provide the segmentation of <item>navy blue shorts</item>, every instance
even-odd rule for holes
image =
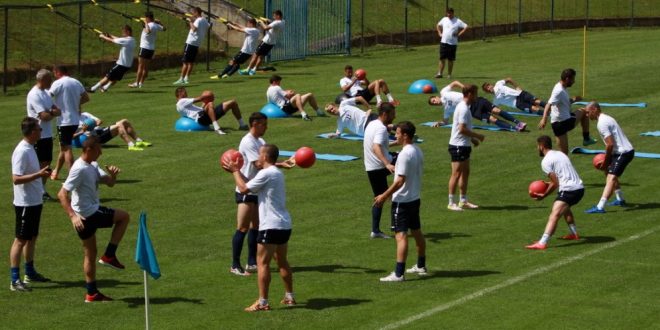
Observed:
[[[570,131],[574,129],[576,125],[576,118],[574,113],[571,113],[571,117],[570,118],[560,122],[556,122],[551,124],[554,135],[558,137],[566,134]]]
[[[239,52],[234,56],[232,60],[235,65],[239,65],[244,63],[249,59],[251,58],[252,54],[242,53],[244,52]]]
[[[613,154],[612,159],[607,171],[608,174],[612,174],[619,178],[623,173],[628,164],[634,159],[634,155],[635,151],[633,150],[620,154]]]
[[[451,157],[451,161],[454,162],[459,162],[466,161],[470,159],[471,151],[472,150],[471,146],[459,146],[449,145],[448,150],[449,153]]]
[[[155,50],[146,49],[144,48],[140,48],[139,55],[140,58],[149,59],[149,60],[153,58],[155,51]]]
[[[375,170],[367,171],[368,178],[373,192],[374,197],[379,195],[386,191],[388,188],[387,176],[390,175],[390,171],[386,168]]]
[[[419,211],[420,211],[421,200],[419,199],[414,201],[402,203],[392,202],[391,211],[391,230],[396,233],[401,232],[406,232],[409,230],[419,230],[421,226]]]
[[[440,43],[440,59],[446,59],[450,61],[455,61],[456,57],[457,45],[452,45],[444,43]]]
[[[534,103],[536,99],[536,97],[526,91],[521,91],[521,92],[516,98],[516,108],[519,108],[518,109],[526,112],[530,112]]]
[[[110,127],[95,127],[93,131],[93,134],[97,136],[99,140],[99,143],[104,144],[109,141],[113,138],[112,133]]]
[[[37,157],[40,163],[43,162],[52,162],[53,144],[53,138],[43,138],[38,140],[34,147],[37,154]]]
[[[268,55],[271,50],[274,46],[274,45],[267,44],[263,42],[261,42],[257,48],[256,53],[259,56],[264,56]]]
[[[298,110],[294,105],[290,103],[286,103],[281,109],[286,113],[290,115],[298,111]]]
[[[110,81],[120,81],[122,80],[124,75],[130,68],[128,67],[117,64],[111,69],[106,76]]]
[[[194,62],[198,52],[199,47],[191,45],[186,43],[184,47],[183,57],[182,58],[182,62],[186,63],[190,63]]]
[[[368,88],[364,88],[356,93],[356,96],[360,96],[364,98],[367,102],[370,102],[373,98],[375,95],[371,93],[371,92]]]
[[[268,229],[270,230],[260,230],[258,234],[257,241],[260,244],[268,244],[281,245],[286,244],[289,240],[292,230]]]
[[[108,228],[112,227],[114,223],[113,221],[115,210],[111,208],[100,206],[98,210],[93,214],[82,221],[84,226],[82,231],[77,232],[79,237],[83,240],[85,240],[93,236],[98,228]]]
[[[14,206],[15,210],[15,237],[22,240],[32,240],[33,238],[38,236],[39,232],[40,221],[42,210],[42,205],[28,206]]]
[[[495,106],[491,102],[484,98],[478,97],[469,107],[469,109],[473,118],[487,122],[490,116],[491,116],[492,110]]]
[[[235,198],[236,204],[246,203],[250,203],[257,204],[258,202],[258,195],[244,194],[237,192],[235,192]]]
[[[197,121],[200,125],[207,126],[211,124],[212,124],[211,118],[210,118],[206,112],[202,112],[204,113],[197,119]],[[224,112],[222,103],[219,103],[214,109],[214,113],[217,121],[218,120],[224,116],[225,112]]]
[[[584,189],[577,189],[579,190],[567,191],[559,191],[557,196],[555,200],[564,202],[572,206],[576,204],[583,198],[584,194]]]

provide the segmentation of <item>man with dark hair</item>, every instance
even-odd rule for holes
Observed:
[[[112,228],[111,238],[102,257],[98,261],[98,263],[116,270],[122,270],[126,267],[121,264],[116,256],[116,250],[128,226],[130,219],[129,214],[124,210],[105,207],[100,205],[98,193],[98,184],[102,183],[110,187],[114,186],[120,170],[117,166],[105,166],[106,172],[100,168],[97,162],[102,153],[101,145],[96,136],[89,136],[83,144],[82,154],[74,164],[58,195],[61,205],[69,217],[73,226],[83,243],[84,255],[83,265],[87,292],[85,299],[86,303],[108,301],[113,299],[104,295],[98,290],[96,280],[96,264],[97,250],[95,233],[98,228]],[[70,192],[73,198],[68,198]]]
[[[587,210],[586,213],[605,213],[605,205],[613,193],[616,195],[616,200],[610,203],[611,206],[626,206],[620,184],[619,179],[624,172],[627,166],[634,158],[635,151],[632,145],[615,119],[608,115],[601,112],[600,106],[598,102],[590,102],[586,107],[587,115],[589,119],[597,121],[597,128],[606,146],[605,153],[605,159],[602,166],[603,170],[606,171],[606,184],[598,204]]]
[[[159,20],[155,19],[152,12],[146,12],[140,39],[140,49],[138,59],[138,66],[137,70],[136,81],[127,86],[134,88],[141,88],[147,76],[149,63],[153,58],[155,51],[155,45],[158,32],[167,30],[166,28]]]
[[[252,57],[246,69],[238,71],[243,75],[245,74],[254,75],[257,69],[265,56],[269,55],[272,49],[283,35],[285,24],[283,20],[283,13],[279,10],[275,10],[273,13],[273,20],[264,22],[264,20],[259,20],[260,27],[265,31],[265,35]]]
[[[235,30],[245,33],[245,38],[241,49],[232,59],[222,72],[218,73],[218,75],[209,77],[212,79],[216,79],[220,78],[225,79],[232,75],[239,70],[241,64],[242,64],[252,57],[255,52],[259,35],[259,31],[256,27],[257,23],[254,18],[249,18],[246,26],[231,22],[227,22],[228,29]]]
[[[232,172],[237,187],[241,194],[257,193],[259,206],[259,225],[257,257],[259,298],[250,306],[244,309],[248,312],[266,311],[271,309],[268,301],[271,276],[270,271],[270,261],[274,257],[277,263],[280,275],[284,283],[285,294],[281,304],[291,306],[296,304],[293,289],[292,271],[287,259],[288,242],[291,234],[292,221],[286,206],[286,194],[284,176],[282,172],[278,170],[276,164],[280,152],[276,145],[264,144],[259,149],[259,158],[256,164],[259,170],[253,179],[247,180],[239,170],[236,162],[227,163],[223,162],[223,167]]]
[[[132,28],[128,25],[124,25],[122,28],[122,37],[118,37],[110,34],[104,33],[99,34],[99,38],[105,41],[120,45],[120,53],[115,66],[96,84],[89,89],[89,92],[94,93],[99,87],[101,92],[105,92],[113,85],[117,82],[123,79],[124,74],[131,68],[133,61],[133,50],[135,46],[135,41],[132,35]]]
[[[395,233],[395,237],[397,242],[395,271],[379,280],[383,282],[396,282],[404,280],[404,273],[408,250],[408,233],[409,229],[415,239],[418,257],[417,262],[412,268],[408,269],[405,273],[414,273],[422,276],[427,275],[425,247],[425,240],[422,233],[420,219],[421,189],[423,170],[423,152],[414,144],[416,128],[411,122],[405,121],[396,125],[396,139],[398,144],[404,146],[398,156],[394,171],[395,175],[392,185],[384,192],[374,198],[374,205],[382,205],[388,198],[392,197],[391,216],[391,228]]]
[[[572,165],[567,155],[559,151],[552,150],[552,139],[548,136],[544,135],[537,138],[537,148],[539,156],[543,157],[542,164],[542,168],[550,180],[545,193],[537,193],[529,192],[535,196],[537,200],[542,200],[558,188],[559,192],[554,202],[543,234],[540,240],[530,245],[526,245],[526,249],[542,250],[546,249],[548,241],[555,231],[558,220],[563,216],[567,222],[570,233],[560,238],[566,240],[580,240],[575,224],[571,207],[579,202],[582,198],[584,194],[584,189],[582,181]]]
[[[498,81],[494,85],[487,82],[483,83],[482,87],[483,91],[494,95],[493,102],[496,105],[505,105],[512,108],[516,108],[522,111],[529,113],[542,115],[542,110],[547,103],[536,97],[530,93],[524,90],[514,81],[509,77]],[[514,87],[512,88],[506,85],[508,84]]]
[[[438,66],[438,71],[435,77],[438,78],[442,78],[445,66],[445,62],[448,61],[448,78],[451,79],[453,68],[453,64],[456,59],[456,53],[458,42],[458,38],[464,34],[468,27],[468,25],[458,18],[454,16],[454,8],[448,8],[446,12],[446,17],[444,17],[437,23],[436,28],[438,35],[441,39],[440,44],[440,58]]]
[[[443,120],[434,123],[432,127],[439,127],[450,123],[449,119],[452,118],[454,112],[457,105],[463,100],[463,96],[461,92],[452,91],[454,90],[452,89],[463,88],[463,84],[458,81],[454,81],[449,84],[441,89],[439,95],[430,96],[428,100],[429,105],[434,106],[444,106],[443,116]]]
[[[189,76],[192,71],[196,56],[197,56],[198,50],[210,27],[210,23],[206,19],[202,17],[202,9],[199,7],[194,7],[191,12],[192,16],[188,19],[189,31],[184,48],[184,53],[183,53],[181,74],[179,79],[173,83],[175,85],[188,84],[189,80]]]
[[[590,138],[589,127],[589,120],[585,114],[584,109],[579,109],[571,113],[571,104],[582,99],[579,95],[570,99],[567,89],[575,83],[576,71],[570,68],[562,71],[561,75],[561,79],[554,87],[551,95],[544,109],[543,116],[538,125],[539,129],[543,129],[546,125],[548,116],[550,116],[552,129],[559,149],[566,154],[568,154],[568,133],[575,128],[578,122],[581,123],[584,146],[595,144],[597,140]]]
[[[235,100],[231,99],[214,106],[214,95],[211,91],[205,90],[200,96],[193,98],[189,98],[185,87],[178,87],[175,91],[175,95],[177,99],[176,108],[177,112],[182,116],[195,120],[199,124],[204,126],[213,125],[215,132],[219,135],[224,135],[226,134],[220,127],[217,121],[226,113],[231,111],[239,123],[239,130],[247,130],[248,128],[243,121],[238,104]],[[203,107],[196,106],[194,103],[203,102]]]
[[[389,102],[397,106],[400,102],[394,99],[386,82],[382,79],[378,79],[372,82],[369,81],[366,77],[358,79],[358,77],[354,75],[353,67],[350,65],[346,65],[344,69],[345,76],[340,81],[340,87],[344,93],[350,97],[355,97],[359,96],[364,98],[369,103],[375,95],[377,101],[377,105],[382,104],[381,93],[385,94]]]
[[[462,87],[463,101],[457,105],[453,119],[451,136],[449,142],[448,151],[451,157],[451,175],[449,181],[448,188],[449,192],[447,208],[452,211],[461,211],[466,208],[469,209],[475,209],[479,206],[468,202],[467,189],[470,170],[470,155],[472,150],[471,144],[478,146],[486,137],[472,130],[472,121],[469,108],[475,101],[477,97],[477,88],[475,85],[467,84]],[[459,204],[455,204],[455,193],[457,185],[459,186],[460,196]]]
[[[34,146],[40,138],[42,129],[38,120],[30,117],[25,117],[21,124],[23,138],[16,147],[12,155],[12,177],[14,197],[13,202],[15,213],[15,237],[10,250],[10,291],[30,291],[29,282],[46,282],[50,280],[37,272],[34,266],[34,253],[39,230],[42,208],[43,183],[40,179],[50,176],[50,170],[47,166],[41,167],[40,166]],[[20,264],[21,254],[25,255],[25,275],[23,282],[20,278]]]
[[[308,103],[316,112],[318,117],[324,117],[325,113],[319,108],[313,93],[299,94],[292,90],[282,90],[281,83],[282,78],[278,75],[273,75],[270,79],[270,84],[266,94],[268,101],[276,105],[289,115],[299,111],[304,121],[311,121],[311,117],[304,111],[304,106]]]
[[[397,144],[397,141],[390,142],[389,138],[388,127],[396,117],[396,109],[391,103],[385,102],[379,106],[378,119],[370,122],[367,126],[364,133],[363,148],[363,155],[365,168],[373,193],[374,197],[382,194],[388,189],[387,176],[395,171],[396,153],[389,153],[389,146]],[[373,238],[391,238],[382,232],[379,227],[382,213],[382,204],[378,205],[372,204],[371,210],[372,222],[370,237]]]

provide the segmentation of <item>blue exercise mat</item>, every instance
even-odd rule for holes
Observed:
[[[643,136],[660,137],[660,131],[654,131],[650,132],[646,132],[639,134],[642,136]]]
[[[600,103],[598,104],[602,107],[633,107],[646,108],[648,104],[641,102],[639,103],[633,103],[629,104],[625,103]],[[579,102],[575,102],[572,104],[579,105],[586,105],[590,102],[581,101]]]
[[[475,129],[479,129],[493,131],[501,131],[518,132],[514,129],[508,129],[502,128],[495,126],[489,126],[473,125],[472,128]],[[431,127],[436,123],[434,122],[427,122],[420,124],[423,126],[427,126]],[[449,124],[446,125],[440,126],[442,128],[450,128],[453,126]]]
[[[323,154],[315,153],[316,157],[316,159],[334,161],[341,161],[343,162],[355,160],[359,159],[359,157],[348,155]],[[290,157],[294,155],[296,151],[288,151],[280,150],[279,155],[282,157]]]
[[[331,138],[330,135],[335,133],[325,133],[317,135],[317,137],[327,139],[342,139],[356,141],[363,141],[364,137],[362,136],[350,133],[341,133],[339,137]],[[414,143],[420,143],[424,142],[424,140],[418,137],[417,138]],[[393,141],[397,139],[395,137],[390,135],[388,140]]]
[[[578,154],[600,154],[605,153],[605,150],[592,150],[584,148],[578,147],[571,149],[571,153]],[[652,153],[639,152],[635,151],[635,157],[644,158],[656,159],[660,159],[660,154]]]

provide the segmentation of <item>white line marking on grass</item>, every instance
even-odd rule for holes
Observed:
[[[380,329],[395,329],[419,320],[463,304],[492,292],[505,288],[523,281],[540,274],[545,273],[566,265],[585,258],[611,248],[630,242],[649,235],[660,229],[659,226],[631,236],[625,239],[608,243],[592,250],[564,259],[544,267],[538,268],[529,272],[509,279],[496,285],[482,289],[455,300],[432,308],[423,312],[400,321],[389,324]]]

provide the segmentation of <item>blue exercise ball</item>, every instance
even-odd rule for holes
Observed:
[[[413,94],[427,94],[435,93],[439,92],[434,82],[430,80],[426,79],[421,79],[416,81],[411,84],[408,90],[408,93]]]
[[[275,104],[271,103],[267,103],[264,107],[261,108],[260,112],[265,115],[269,118],[285,118],[290,116],[290,115],[284,112],[280,107]]]
[[[186,117],[181,117],[176,121],[175,126],[175,130],[178,131],[182,132],[201,131],[209,131],[211,127],[207,126],[201,125],[194,120],[190,118]]]
[[[87,135],[86,134],[82,134],[72,139],[72,146],[76,148],[82,148],[82,146],[83,142],[87,139]]]

